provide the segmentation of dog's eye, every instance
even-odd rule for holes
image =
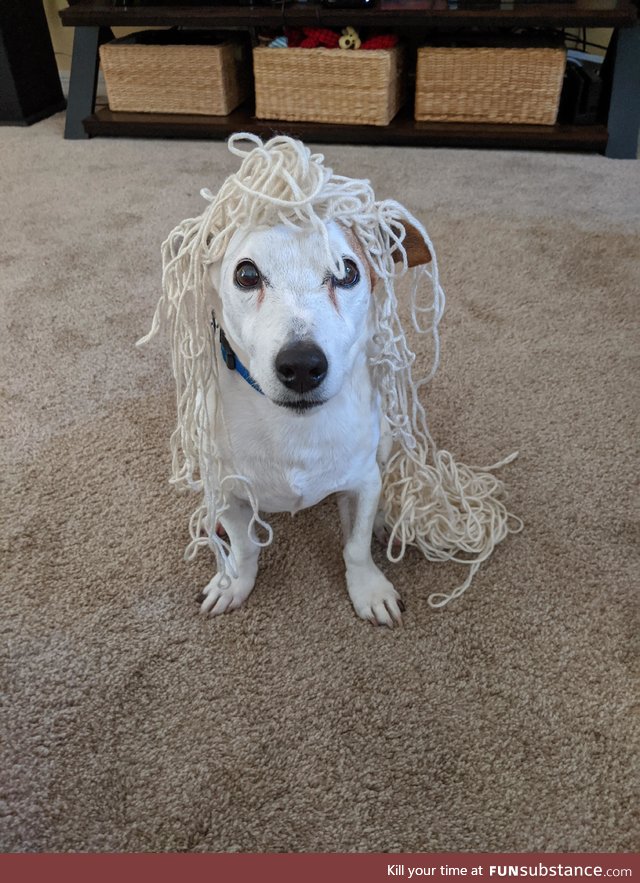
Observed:
[[[256,287],[261,284],[262,279],[259,271],[256,265],[251,260],[242,260],[235,269],[234,279],[235,283],[241,288],[246,289],[251,289]]]
[[[355,286],[358,282],[360,278],[360,274],[357,266],[353,260],[346,258],[344,260],[345,274],[341,279],[334,278],[334,282],[338,287],[350,288]]]

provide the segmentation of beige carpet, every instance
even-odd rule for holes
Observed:
[[[432,431],[441,444],[471,463],[491,462],[518,448],[521,457],[502,472],[527,531],[503,544],[463,599],[440,613],[427,606],[428,591],[454,586],[461,575],[454,566],[428,564],[415,554],[396,567],[383,563],[408,605],[403,630],[376,629],[356,619],[345,594],[335,504],[274,520],[277,542],[264,554],[258,587],[244,610],[214,621],[200,617],[194,598],[213,572],[207,553],[190,566],[182,561],[191,502],[167,485],[173,393],[166,348],[161,342],[139,352],[133,342],[147,329],[159,291],[159,243],[175,222],[201,210],[200,186],[217,187],[236,162],[219,143],[100,140],[64,143],[59,116],[29,129],[2,129],[0,275],[2,285],[4,586],[1,598],[2,714],[0,773],[0,848],[7,850],[363,851],[382,850],[628,850],[637,848],[637,688],[633,635],[638,636],[637,412],[640,166],[593,156],[416,149],[325,147],[339,173],[371,177],[380,197],[397,197],[425,221],[437,246],[448,296],[441,367],[427,401]]]

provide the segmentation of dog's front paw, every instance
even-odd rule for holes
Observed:
[[[347,587],[355,611],[360,618],[365,619],[375,624],[391,627],[395,624],[402,624],[402,613],[405,608],[399,595],[392,585],[375,565],[370,566],[349,567],[347,571]]]
[[[237,579],[231,579],[230,585],[226,588],[220,587],[221,575],[217,574],[197,598],[198,602],[201,602],[200,613],[217,615],[232,611],[241,606],[253,589],[255,582],[255,576],[240,575]]]

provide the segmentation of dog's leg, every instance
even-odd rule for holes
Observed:
[[[353,491],[354,507],[355,511],[351,532],[344,549],[344,557],[346,568],[347,588],[356,613],[362,618],[381,625],[393,626],[394,622],[401,623],[402,601],[393,586],[376,566],[371,555],[371,540],[381,489],[381,478],[376,467],[368,480]]]
[[[349,494],[345,493],[340,493],[338,496],[338,507],[339,515],[343,537],[345,545],[349,541],[352,530],[352,525],[351,498]]]
[[[391,457],[393,443],[392,436],[389,426],[385,418],[381,418],[380,437],[376,458],[379,468],[383,472],[390,455]],[[387,546],[389,538],[389,534],[383,509],[378,507],[374,521],[373,533],[376,538],[383,546]]]
[[[233,499],[221,519],[222,526],[226,530],[237,565],[238,576],[232,579],[227,589],[220,586],[221,577],[218,573],[203,591],[204,598],[201,605],[201,612],[216,615],[231,611],[241,606],[253,589],[257,573],[260,547],[251,541],[248,531],[252,515],[252,510],[248,503]]]

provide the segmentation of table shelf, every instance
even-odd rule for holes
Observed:
[[[223,139],[236,130],[245,130],[264,135],[282,131],[310,141],[419,146],[450,146],[590,151],[605,151],[609,156],[632,157],[636,156],[640,102],[637,78],[640,37],[635,0],[574,0],[568,3],[539,0],[379,0],[372,9],[330,9],[313,2],[261,6],[213,5],[205,0],[192,0],[191,5],[178,5],[169,0],[69,0],[70,6],[60,12],[63,25],[76,27],[65,137],[115,136]],[[249,103],[226,117],[120,113],[94,107],[99,44],[110,38],[110,28],[118,26],[139,27],[166,26],[244,31],[254,35],[257,27],[276,29],[284,25],[297,26],[316,25],[338,28],[348,25],[380,28],[410,35],[410,42],[434,29],[525,28],[609,27],[616,29],[611,54],[613,72],[608,125],[562,125],[547,126],[417,122],[411,118],[409,103],[390,125],[384,127],[256,120]]]
[[[380,144],[403,146],[433,146],[490,147],[590,151],[604,150],[607,142],[607,128],[602,125],[577,126],[560,124],[551,126],[501,124],[416,122],[404,109],[388,126],[345,125],[321,123],[256,120],[251,105],[244,105],[229,115],[222,117],[172,114],[112,112],[109,108],[100,108],[83,122],[88,135],[206,139],[224,139],[234,132],[243,131],[269,136],[275,133],[284,133],[309,141],[323,143]]]
[[[108,0],[78,0],[60,13],[63,25],[76,26],[99,25],[113,27],[183,26],[197,28],[228,28],[277,27],[281,25],[343,27],[349,25],[402,28],[459,27],[621,27],[633,24],[637,14],[632,0],[574,0],[570,2],[529,2],[525,0],[473,2],[461,0],[380,0],[371,9],[327,9],[314,2],[269,6],[209,5],[174,5],[164,2],[131,2],[127,5]]]

